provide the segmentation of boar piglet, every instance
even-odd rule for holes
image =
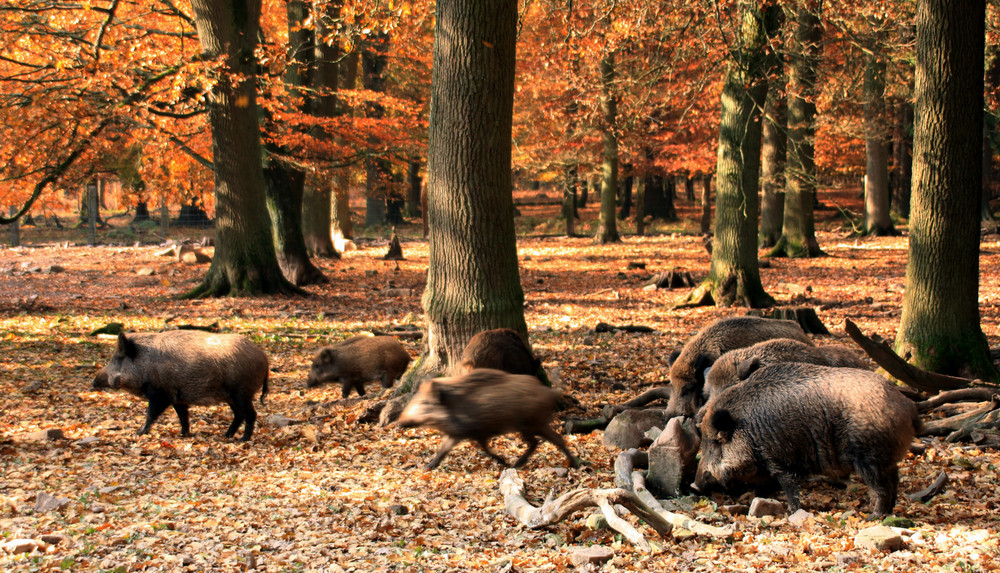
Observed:
[[[463,375],[449,378],[438,378],[424,381],[399,417],[398,424],[404,427],[431,426],[446,435],[438,452],[426,466],[428,470],[436,467],[454,446],[466,439],[475,441],[491,457],[506,467],[508,462],[489,448],[489,440],[495,436],[518,431],[528,447],[513,466],[521,467],[537,448],[539,435],[555,445],[564,453],[572,467],[578,467],[580,462],[571,452],[561,436],[549,426],[560,391],[543,385],[537,378],[526,375],[516,375],[494,369],[475,369]]]
[[[720,319],[704,327],[687,341],[679,355],[672,361],[670,373],[671,393],[667,408],[667,418],[678,416],[693,416],[703,404],[703,387],[705,380],[705,371],[723,354],[734,349],[746,347],[762,341],[778,338],[791,338],[812,346],[811,341],[798,324],[794,321],[764,318],[752,316],[740,316]]]
[[[139,436],[148,433],[153,423],[171,405],[179,418],[182,437],[190,434],[189,407],[227,403],[233,411],[234,418],[225,435],[233,438],[241,424],[246,424],[242,440],[247,442],[252,436],[257,415],[252,402],[255,394],[259,391],[262,404],[268,389],[269,366],[266,354],[245,337],[234,334],[216,334],[194,330],[176,330],[159,333],[120,334],[114,355],[108,364],[98,372],[92,383],[93,388],[121,389],[148,400],[145,424],[138,432]]]
[[[483,331],[472,337],[464,349],[461,359],[461,364],[465,372],[478,368],[483,368],[500,370],[514,374],[537,375],[541,362],[537,360],[528,346],[518,333],[511,329],[502,328]]]
[[[897,464],[907,453],[910,443],[920,427],[916,406],[895,387],[873,372],[850,368],[837,368],[798,363],[784,363],[761,367],[742,383],[729,387],[713,397],[706,406],[702,422],[702,455],[697,468],[695,488],[704,492],[718,486],[724,488],[776,480],[785,493],[790,513],[799,509],[798,491],[801,480],[814,475],[841,479],[856,471],[867,486],[874,505],[873,518],[892,513],[897,498],[898,478]]]
[[[868,365],[851,349],[841,345],[814,346],[794,339],[780,338],[760,342],[748,347],[731,350],[721,355],[706,373],[703,394],[706,401],[713,395],[732,385],[744,380],[754,371],[761,366],[786,362],[807,363],[835,367],[869,369]]]
[[[389,388],[406,370],[411,358],[400,342],[393,336],[356,336],[338,344],[324,347],[315,354],[307,380],[307,389],[333,382],[341,384],[342,398],[348,398],[351,389],[356,389],[359,395],[365,396],[364,382],[378,378],[383,388]]]

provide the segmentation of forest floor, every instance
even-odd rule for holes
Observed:
[[[332,284],[309,288],[309,298],[270,297],[180,301],[174,297],[198,285],[208,265],[189,266],[155,253],[163,248],[123,233],[118,245],[76,246],[74,237],[24,229],[25,248],[0,248],[0,547],[14,548],[17,539],[34,540],[35,551],[17,554],[0,549],[0,570],[148,571],[567,571],[576,546],[601,545],[615,554],[603,571],[983,571],[1000,569],[997,511],[1000,500],[1000,452],[930,439],[924,453],[903,460],[897,516],[911,519],[901,550],[884,552],[855,547],[855,535],[869,526],[867,489],[854,477],[846,490],[815,484],[803,490],[802,505],[815,517],[803,525],[724,513],[725,496],[683,499],[684,513],[711,524],[734,524],[737,533],[728,541],[681,534],[660,539],[644,524],[638,528],[655,543],[652,553],[643,553],[608,529],[587,529],[585,511],[542,530],[528,530],[506,514],[498,480],[501,468],[470,443],[457,447],[435,472],[422,469],[442,440],[433,431],[358,423],[369,400],[341,398],[338,386],[305,390],[305,378],[315,349],[350,335],[423,323],[420,301],[427,264],[427,243],[415,237],[402,241],[406,261],[384,262],[385,238],[362,240],[339,261],[320,260]],[[559,228],[543,211],[553,206],[524,206],[518,227],[535,235],[519,238],[518,249],[531,341],[547,367],[556,367],[579,406],[558,414],[561,419],[597,415],[603,405],[620,403],[668,379],[667,357],[704,323],[746,310],[718,308],[673,309],[684,291],[643,289],[648,277],[677,267],[703,278],[710,260],[691,222],[647,238],[627,235],[621,244],[595,247],[590,239],[549,236]],[[180,324],[211,325],[249,336],[267,351],[272,366],[271,388],[250,444],[222,437],[231,415],[226,406],[192,408],[192,437],[181,439],[175,415],[168,410],[147,436],[136,436],[146,404],[124,394],[91,390],[91,378],[112,354],[114,340],[89,334],[112,321],[138,331],[157,331]],[[844,318],[856,322],[863,332],[892,339],[899,321],[907,253],[907,237],[854,238],[835,208],[820,210],[818,241],[828,256],[814,259],[774,259],[762,272],[763,285],[781,304],[813,307],[832,333],[816,342],[852,344],[843,331]],[[563,455],[545,442],[520,472],[532,503],[579,488],[612,488],[615,455],[597,433],[566,436],[570,447],[590,463],[567,471]],[[995,234],[982,240],[980,303],[983,327],[991,346],[1000,345],[1000,241]],[[905,495],[927,487],[943,471],[951,480],[945,491],[925,504],[908,500]],[[650,325],[653,334],[595,333],[598,323]],[[510,460],[523,448],[517,439],[494,439],[499,452]],[[857,203],[857,192],[823,195],[825,205]],[[30,440],[29,433],[61,429],[66,439]],[[275,414],[302,422],[279,428],[264,421]],[[60,509],[44,511],[45,494],[66,500]],[[419,355],[420,340],[404,339],[410,354]],[[682,217],[694,221],[696,206],[683,206]]]

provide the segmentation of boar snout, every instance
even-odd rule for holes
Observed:
[[[96,374],[92,381],[92,389],[111,388],[110,384],[108,374],[102,370]]]

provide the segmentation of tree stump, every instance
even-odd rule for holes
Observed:
[[[830,335],[829,331],[818,317],[815,309],[804,307],[786,307],[784,308],[774,308],[767,311],[756,313],[759,317],[789,320],[797,322],[807,334]]]
[[[394,232],[389,244],[389,248],[386,254],[383,258],[385,260],[405,260],[400,242],[397,235]]]
[[[697,285],[690,272],[676,268],[672,270],[662,272],[654,276],[647,282],[647,286],[654,285],[658,289],[692,288]]]

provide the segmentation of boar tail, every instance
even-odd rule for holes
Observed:
[[[269,376],[269,372],[266,372],[264,380],[262,386],[262,391],[259,400],[261,404],[264,404],[264,400],[269,390],[269,386],[268,382]]]

